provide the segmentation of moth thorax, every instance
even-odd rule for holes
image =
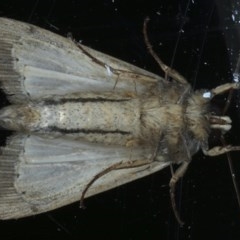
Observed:
[[[205,141],[208,137],[210,131],[209,112],[208,108],[209,109],[208,105],[209,101],[204,98],[203,98],[201,93],[195,92],[188,98],[187,102],[186,111],[186,115],[185,119],[188,130],[190,130],[195,138],[200,141]]]

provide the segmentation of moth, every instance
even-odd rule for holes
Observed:
[[[152,49],[146,33],[146,20],[144,26],[144,36],[149,50],[171,81],[122,61],[99,52],[71,40],[29,24],[0,17],[0,77],[1,89],[5,92],[10,104],[0,109],[0,127],[15,132],[7,140],[5,146],[1,147],[0,166],[0,219],[16,219],[49,211],[99,193],[153,173],[173,164],[180,164],[179,168],[173,173],[170,183],[170,193],[174,211],[179,222],[182,222],[176,210],[174,198],[175,184],[184,174],[194,154],[201,149],[204,154],[213,156],[240,149],[236,146],[218,146],[208,149],[208,139],[211,129],[219,129],[224,133],[231,129],[231,119],[227,116],[217,116],[209,110],[210,101],[214,96],[233,89],[239,89],[239,83],[228,83],[209,90],[194,91],[188,82],[180,74],[163,63],[156,55]]]

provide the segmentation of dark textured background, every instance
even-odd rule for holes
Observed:
[[[188,0],[167,1],[161,0],[130,1],[110,0],[60,1],[56,0],[40,1],[36,0],[26,1],[0,0],[0,15],[37,25],[63,35],[72,34],[74,38],[95,49],[124,60],[158,74],[162,72],[147,51],[143,41],[142,30],[143,20],[148,15],[151,19],[148,30],[149,37],[156,52],[167,64],[171,64],[189,80],[195,88],[211,88],[223,83],[232,81],[232,74],[235,68],[239,51],[239,6],[236,1]],[[153,175],[99,195],[86,200],[87,210],[80,210],[77,203],[49,213],[18,220],[0,222],[0,238],[5,240],[18,239],[97,239],[159,239],[240,239],[240,210],[233,187],[226,156],[207,158],[200,152],[195,156],[187,173],[178,186],[177,194],[180,212],[186,224],[180,229],[173,216],[169,197],[168,183],[171,177],[169,168]],[[240,144],[239,127],[240,118],[239,103],[239,92],[235,93],[229,112],[234,121],[233,131],[226,136],[227,143]],[[231,154],[239,181],[240,173],[239,153]],[[217,99],[219,106],[224,106],[225,95]],[[0,104],[5,104],[3,99]]]

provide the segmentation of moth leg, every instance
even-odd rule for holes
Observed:
[[[182,84],[187,85],[188,85],[188,83],[186,79],[178,72],[174,69],[173,69],[165,64],[157,55],[154,51],[152,46],[150,43],[147,32],[147,23],[148,23],[150,19],[148,18],[147,17],[144,21],[143,30],[144,40],[146,45],[149,52],[158,64],[160,67],[165,73],[165,78],[167,78],[169,76],[175,80],[176,81]]]
[[[183,177],[186,171],[191,160],[191,156],[186,140],[183,135],[181,132],[181,137],[183,142],[183,146],[185,147],[186,152],[187,160],[183,161],[183,162],[174,174],[173,168],[171,163],[171,166],[170,164],[172,177],[169,184],[170,190],[170,197],[174,214],[179,224],[182,226],[184,223],[181,219],[177,209],[175,198],[175,191],[176,185],[179,179]]]
[[[182,226],[184,223],[181,219],[176,206],[175,195],[175,191],[176,185],[179,179],[184,176],[185,173],[188,167],[189,163],[190,162],[184,161],[182,164],[176,171],[173,175],[171,179],[169,184],[170,188],[170,194],[171,202],[174,214],[179,224]]]
[[[88,183],[82,192],[82,194],[80,200],[80,208],[85,208],[84,203],[84,201],[85,195],[88,190],[93,184],[96,180],[110,172],[114,170],[125,169],[130,168],[134,168],[139,167],[150,164],[152,162],[152,158],[145,160],[136,160],[124,162],[121,162],[114,164],[107,168],[103,170],[94,176],[90,182]]]
[[[210,149],[202,148],[203,153],[207,156],[216,156],[227,153],[233,151],[240,151],[240,146],[234,146],[229,145],[225,146],[217,146]]]
[[[222,85],[221,85],[211,90],[212,96],[213,94],[212,98],[213,97],[216,95],[222,94],[223,93],[232,89],[238,89],[240,88],[240,84],[238,83],[227,83]]]

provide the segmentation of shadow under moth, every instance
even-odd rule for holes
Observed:
[[[0,17],[0,79],[1,87],[11,104],[0,109],[0,126],[5,129],[14,131],[13,135],[8,138],[5,146],[1,147],[0,166],[0,219],[16,219],[52,210],[79,200],[83,203],[83,199],[153,173],[173,164],[180,164],[170,181],[170,194],[175,215],[178,221],[182,223],[174,202],[174,191],[176,182],[183,176],[194,154],[201,149],[205,155],[213,156],[240,149],[240,147],[227,145],[208,148],[208,139],[211,129],[219,129],[223,134],[231,129],[231,119],[227,116],[217,116],[209,110],[210,101],[214,96],[233,89],[239,89],[239,83],[228,83],[209,90],[193,91],[190,85],[179,73],[165,65],[153,52],[146,33],[146,20],[144,24],[144,37],[149,51],[171,81],[117,59],[96,51],[73,41],[32,25]]]

